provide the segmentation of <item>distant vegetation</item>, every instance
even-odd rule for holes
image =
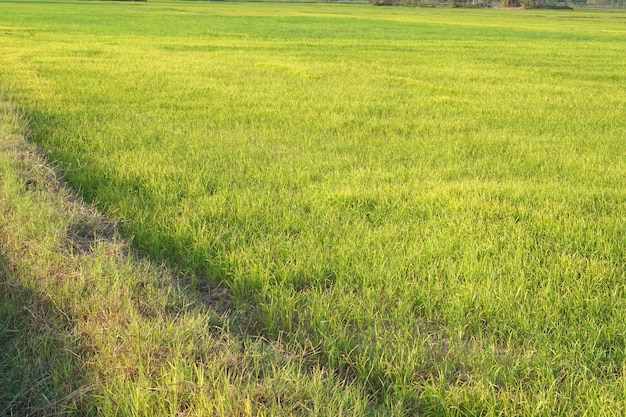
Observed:
[[[355,5],[150,1],[145,4],[64,1],[0,2],[0,89],[12,105],[3,107],[0,190],[1,361],[0,414],[147,415],[383,415],[626,415],[626,153],[623,146],[626,135],[626,14],[592,11],[390,8]],[[69,185],[107,217],[93,213],[62,192],[42,158],[22,141],[25,134],[62,170]]]
[[[444,6],[455,7],[495,7],[514,8],[519,7],[534,8],[557,9],[570,9],[572,5],[590,5],[620,7],[624,7],[624,0],[369,0],[371,5],[382,6],[396,6],[419,7],[440,7]]]
[[[490,7],[516,8],[518,7],[533,8],[558,9],[569,9],[573,6],[578,6],[587,5],[591,6],[624,7],[624,0],[369,0],[370,4],[378,6],[395,6],[418,7]],[[334,2],[334,0],[330,0],[329,2]]]

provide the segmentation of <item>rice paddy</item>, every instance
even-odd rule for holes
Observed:
[[[0,91],[24,117],[30,142],[43,149],[82,198],[119,226],[119,231],[142,256],[142,272],[160,265],[189,284],[183,292],[177,284],[149,293],[149,309],[166,309],[169,296],[179,315],[193,324],[165,315],[150,324],[159,330],[145,336],[145,346],[127,357],[139,358],[143,349],[161,366],[140,365],[136,375],[103,371],[117,363],[113,339],[96,344],[75,366],[87,370],[81,398],[68,412],[119,415],[605,415],[626,414],[626,122],[626,14],[621,12],[528,10],[383,8],[360,5],[196,2],[0,2]],[[121,323],[116,337],[141,341],[142,315],[128,302],[129,325]],[[218,312],[184,307],[206,290],[227,299]],[[103,327],[80,317],[88,299],[78,296],[62,305],[74,306],[69,322]],[[3,214],[3,251],[11,254],[9,209]],[[140,297],[138,273],[124,268],[134,299]],[[229,359],[199,351],[212,343],[231,353]],[[92,281],[97,295],[114,284],[95,275]],[[48,296],[60,303],[72,287],[58,295],[51,285]],[[37,291],[38,283],[31,278],[20,285]],[[89,257],[74,247],[67,256]]]

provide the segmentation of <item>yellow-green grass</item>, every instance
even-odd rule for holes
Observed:
[[[48,150],[83,197],[120,223],[137,248],[193,276],[192,285],[220,286],[232,290],[234,313],[245,336],[284,341],[293,351],[314,351],[305,361],[344,381],[352,381],[368,399],[370,412],[409,414],[623,414],[626,401],[626,187],[626,123],[626,14],[593,12],[409,9],[335,5],[153,2],[142,4],[87,2],[2,3],[0,85],[28,119],[33,141]]]

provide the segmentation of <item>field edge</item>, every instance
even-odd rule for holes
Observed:
[[[0,308],[3,317],[0,323],[0,415],[177,415],[291,415],[298,413],[321,415],[371,415],[371,403],[358,385],[340,379],[332,372],[305,359],[310,353],[279,340],[272,341],[235,331],[239,320],[231,310],[230,292],[223,288],[192,287],[191,280],[163,265],[158,265],[134,252],[129,241],[120,236],[117,225],[80,200],[63,182],[62,175],[38,148],[27,141],[27,122],[7,100],[0,100]]]

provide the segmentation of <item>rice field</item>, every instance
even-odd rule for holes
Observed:
[[[168,415],[435,415],[626,415],[626,13],[590,11],[386,8],[362,5],[153,1],[145,3],[70,1],[0,1],[0,92],[25,116],[29,141],[45,151],[82,198],[116,223],[136,252],[188,279],[190,298],[207,288],[228,298],[228,307],[214,323],[241,361],[265,360],[243,368],[245,384],[215,383],[213,362],[186,363],[196,371],[179,372],[174,383],[201,386],[197,371],[213,388],[151,395],[150,385],[163,383],[159,371],[145,376],[145,388],[130,402],[133,377],[110,375],[88,394],[93,415]],[[195,326],[184,336],[171,336],[171,346],[184,346],[202,330]],[[297,396],[275,394],[271,380],[283,387],[308,386]],[[202,401],[219,394],[223,408],[201,408]],[[177,396],[177,410],[156,407],[172,401]],[[226,362],[219,379],[234,375]]]

